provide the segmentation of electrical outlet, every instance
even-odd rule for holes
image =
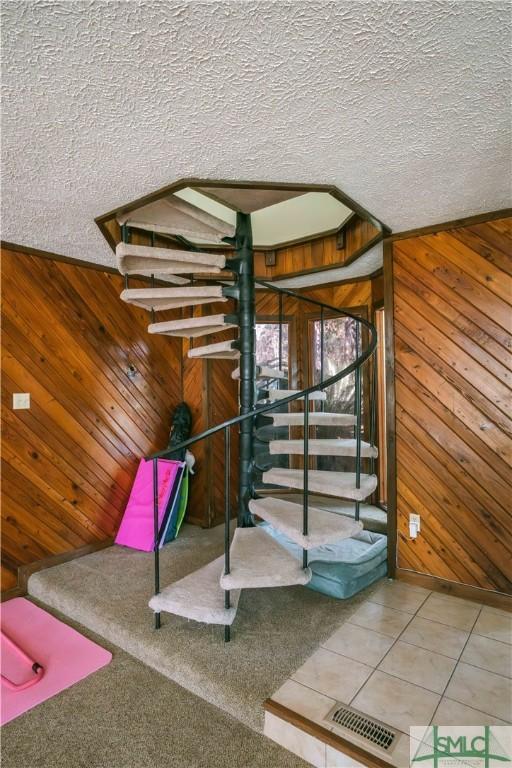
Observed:
[[[12,405],[13,409],[30,409],[30,393],[13,393],[13,403]]]
[[[409,532],[411,538],[415,539],[420,531],[420,515],[416,514],[410,514],[409,519]]]

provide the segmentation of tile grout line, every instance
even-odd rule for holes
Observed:
[[[447,682],[442,694],[441,693],[441,698],[437,706],[431,719],[430,724],[432,724],[438,710],[441,702],[445,695],[448,688],[457,668],[459,665],[462,656],[471,637],[474,628],[480,616],[484,606],[481,606],[470,630],[468,636],[460,653],[457,660],[453,670]],[[463,702],[458,702],[463,704]],[[456,699],[452,699],[456,701]],[[467,704],[464,706],[468,706]]]
[[[419,609],[423,606],[425,602],[430,596],[428,594],[418,608],[416,612],[410,615],[410,619],[405,626],[401,631],[398,636],[393,639],[393,643],[388,650],[380,660],[379,663],[380,665],[382,662],[394,647],[405,630],[416,616]],[[360,687],[356,693],[349,702],[349,706],[351,706],[355,699],[359,694],[364,686],[371,680],[378,668],[378,667],[374,667],[372,672],[365,682]]]

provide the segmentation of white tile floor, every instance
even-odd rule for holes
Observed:
[[[341,702],[381,721],[399,731],[398,743],[391,755],[368,744],[367,749],[401,768],[409,765],[409,728],[413,725],[479,725],[512,723],[512,615],[504,611],[399,582],[386,581],[344,624],[332,634],[272,697],[277,702],[336,733],[335,728],[324,719],[336,702]],[[331,747],[321,747],[317,740],[276,717],[267,715],[265,733],[318,768],[359,765]]]

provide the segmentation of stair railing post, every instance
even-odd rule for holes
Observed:
[[[370,416],[370,444],[373,449],[375,445],[376,435],[376,423],[377,401],[377,377],[378,373],[377,368],[377,354],[375,351],[372,358],[372,378],[371,393]],[[370,474],[375,474],[375,459],[372,453],[370,461]]]
[[[320,382],[322,382],[324,378],[324,309],[325,308],[321,307],[320,314]],[[321,403],[321,410],[324,411],[324,400]]]
[[[304,456],[303,479],[303,535],[308,536],[308,507],[309,503],[308,496],[309,468],[309,393],[304,396]],[[308,550],[303,547],[303,568],[308,567]]]
[[[225,518],[224,522],[225,526],[224,535],[224,572],[226,576],[230,573],[230,482],[231,478],[230,459],[230,426],[224,428],[224,488]],[[230,608],[230,591],[225,589],[224,598],[224,606],[226,610]],[[225,642],[230,642],[230,624],[224,625],[224,636]]]
[[[154,590],[156,596],[160,591],[159,542],[159,509],[158,486],[158,458],[153,458],[153,502],[154,524]],[[155,612],[155,629],[159,629],[161,625],[161,621],[160,612]]]
[[[279,351],[278,370],[280,371],[282,370],[283,350],[283,295],[281,292],[279,295]]]
[[[358,366],[355,372],[355,393],[356,415],[356,489],[360,489],[361,481],[361,366]],[[355,520],[358,521],[360,517],[360,501],[356,499],[355,512]]]
[[[123,243],[128,243],[130,238],[129,228],[126,223],[121,226],[121,238]],[[125,273],[124,278],[124,285],[125,289],[129,289],[129,278],[128,273]]]
[[[238,282],[239,288],[239,337],[240,359],[240,416],[254,411],[256,365],[255,364],[255,294],[251,218],[249,214],[238,212],[235,239],[236,252],[240,262]],[[243,527],[253,525],[248,506],[252,491],[253,449],[253,419],[246,419],[240,423],[239,470],[238,525]]]

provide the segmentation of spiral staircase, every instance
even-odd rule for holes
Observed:
[[[239,380],[240,413],[173,448],[173,453],[222,431],[224,435],[225,554],[180,580],[160,589],[158,537],[158,458],[172,458],[168,449],[152,455],[155,507],[155,593],[149,603],[158,629],[162,611],[195,620],[224,626],[225,639],[230,640],[230,627],[235,618],[241,590],[307,584],[312,576],[308,563],[308,552],[315,547],[357,535],[362,529],[358,507],[376,491],[375,460],[375,413],[372,409],[370,442],[362,441],[362,370],[376,349],[376,328],[361,317],[347,315],[357,322],[358,334],[367,341],[365,348],[342,371],[303,390],[286,389],[286,374],[281,365],[257,367],[255,361],[255,285],[250,214],[238,212],[236,230],[217,218],[180,201],[175,216],[175,227],[167,207],[165,231],[188,245],[192,229],[194,236],[230,245],[228,254],[130,244],[130,220],[122,224],[122,240],[116,251],[119,272],[126,277],[121,300],[148,310],[152,318],[147,332],[195,339],[231,329],[235,332],[231,340],[195,346],[188,351],[189,358],[234,360],[233,378]],[[325,411],[326,389],[353,372],[355,379],[355,413],[330,413]],[[253,454],[258,421],[263,418],[276,432],[267,432],[269,456],[300,457],[301,467],[259,466]],[[236,312],[158,322],[155,317],[158,312],[235,300]],[[231,537],[231,430],[239,428],[238,524]],[[319,493],[355,502],[353,518],[309,505],[309,493]],[[310,469],[310,456],[340,456],[353,458],[354,471],[346,472]],[[254,479],[258,470],[263,484],[302,492],[302,503],[288,501],[285,495],[263,495],[259,486],[256,493]],[[258,521],[264,521],[303,549],[301,561],[279,544]],[[258,287],[305,301],[305,297],[258,279]],[[129,288],[129,275],[148,276],[152,282],[148,288]],[[309,436],[312,426],[332,427],[333,437],[320,439]],[[147,223],[133,222],[151,232],[160,232],[157,219]],[[341,427],[353,428],[353,437],[342,439],[335,436]],[[324,310],[347,316],[338,309],[307,298]],[[290,436],[290,429],[301,432],[300,438]],[[363,460],[368,462],[369,473],[362,472]],[[195,226],[183,227],[183,216]],[[210,279],[198,284],[201,275]],[[371,377],[375,383],[375,365]]]

